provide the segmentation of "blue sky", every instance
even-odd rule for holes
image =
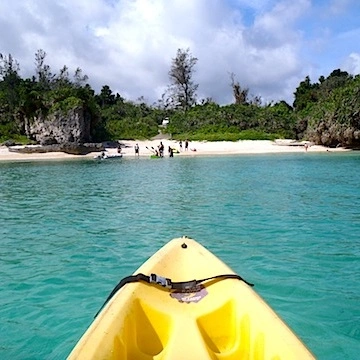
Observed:
[[[360,73],[360,0],[352,0],[162,0],[18,0],[12,2],[3,0],[0,4],[0,54],[10,54],[18,60],[23,78],[34,75],[34,54],[39,48],[47,52],[46,62],[55,74],[66,64],[72,72],[79,66],[89,77],[89,82],[97,93],[103,85],[109,85],[113,92],[118,92],[127,99],[135,101],[142,96],[150,105],[159,99],[169,84],[168,72],[178,49],[190,49],[191,54],[198,58],[194,80],[198,85],[198,99],[210,97],[220,104],[233,103],[230,74],[234,74],[241,86],[250,88],[249,94],[260,96],[265,102],[284,100],[292,104],[294,90],[307,75],[315,83],[321,75],[327,76],[334,70],[339,68],[355,75]]]

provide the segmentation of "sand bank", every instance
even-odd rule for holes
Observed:
[[[176,156],[222,155],[249,154],[284,153],[298,153],[333,152],[350,151],[343,148],[330,149],[324,146],[312,145],[308,142],[306,147],[304,142],[295,142],[291,140],[278,140],[274,142],[266,140],[246,140],[234,142],[223,141],[215,142],[189,142],[188,150],[185,152],[184,143],[182,145],[182,151],[178,142],[173,140],[154,140],[140,141],[120,140],[122,147],[122,153],[124,158],[128,158],[135,157],[135,144],[138,144],[140,150],[139,155],[142,157],[149,157],[162,141],[165,148],[164,156],[168,157],[168,147],[170,146],[180,152],[173,155]],[[99,153],[92,153],[85,155],[71,155],[61,152],[38,153],[26,154],[11,152],[4,146],[0,146],[0,161],[23,161],[46,160],[57,160],[87,158],[93,158]],[[105,150],[109,155],[117,153],[117,149],[109,148]]]

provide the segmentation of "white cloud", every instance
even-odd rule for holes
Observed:
[[[360,74],[360,53],[351,53],[348,57],[344,62],[343,67],[344,70],[351,74]]]
[[[104,84],[131,101],[143,96],[150,103],[157,101],[169,83],[168,71],[178,48],[189,48],[192,55],[198,58],[194,79],[199,85],[199,97],[211,97],[219,103],[228,103],[233,101],[230,85],[230,73],[235,73],[239,83],[250,88],[250,93],[262,96],[266,101],[284,99],[292,103],[292,94],[300,81],[316,70],[326,76],[324,70],[339,68],[346,57],[350,59],[355,45],[347,40],[335,58],[329,44],[338,35],[339,29],[327,30],[328,37],[321,37],[322,47],[311,48],[311,44],[319,43],[319,32],[312,33],[311,27],[319,26],[310,0],[289,1],[268,0],[264,1],[225,0],[90,0],[20,0],[10,3],[4,1],[0,3],[0,53],[10,53],[19,61],[23,76],[34,75],[34,53],[41,48],[48,53],[47,62],[55,73],[66,64],[73,72],[78,66],[88,75],[90,84],[98,92]],[[337,17],[349,15],[349,0],[333,0],[332,8]],[[334,25],[322,19],[323,30]]]

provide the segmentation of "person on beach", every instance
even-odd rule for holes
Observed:
[[[189,150],[188,149],[188,147],[189,143],[187,139],[185,141],[185,151]]]
[[[160,142],[160,144],[158,148],[159,148],[159,153],[160,157],[163,157],[164,153],[164,146],[162,142]]]
[[[121,148],[121,144],[119,144],[117,148],[117,153],[120,154],[122,150]]]
[[[137,142],[134,148],[135,148],[135,157],[137,155],[139,158],[139,146]]]
[[[169,157],[173,157],[173,150],[170,145],[168,148]]]
[[[182,141],[181,140],[179,141],[180,153],[182,150]]]

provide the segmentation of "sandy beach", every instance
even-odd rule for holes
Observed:
[[[224,155],[274,153],[303,153],[326,152],[333,152],[350,151],[343,148],[330,149],[323,146],[313,145],[307,142],[296,142],[292,140],[278,140],[274,141],[262,140],[246,140],[234,142],[225,141],[213,142],[189,142],[188,151],[185,150],[183,142],[181,151],[178,141],[170,140],[149,140],[145,141],[129,140],[118,140],[121,144],[123,157],[130,158],[135,158],[135,145],[139,144],[139,157],[149,157],[162,141],[165,147],[164,156],[168,158],[168,147],[170,146],[180,152],[173,155],[176,156]],[[36,153],[30,154],[25,154],[14,152],[10,152],[6,146],[0,146],[0,161],[23,161],[46,160],[57,160],[87,158],[93,158],[100,153],[90,153],[86,155],[71,155],[61,152]],[[107,148],[106,153],[110,155],[118,153],[116,148]]]

